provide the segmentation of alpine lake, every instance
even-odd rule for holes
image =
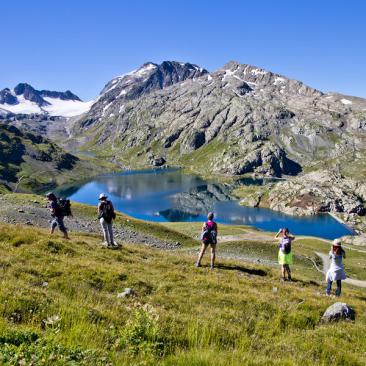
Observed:
[[[180,222],[205,221],[208,212],[214,211],[217,223],[253,226],[261,230],[274,232],[283,227],[288,227],[293,234],[300,235],[314,236],[326,239],[332,239],[352,234],[352,230],[341,223],[328,214],[320,214],[312,216],[303,216],[299,217],[287,215],[279,212],[264,208],[256,208],[241,206],[236,198],[232,193],[233,189],[242,185],[261,185],[268,184],[268,179],[241,178],[231,183],[223,183],[213,180],[207,180],[195,175],[185,173],[179,169],[154,169],[152,170],[127,171],[102,175],[91,180],[72,186],[62,187],[56,191],[58,195],[80,203],[97,205],[100,192],[106,193],[114,205],[115,209],[135,218],[149,221],[162,222]]]

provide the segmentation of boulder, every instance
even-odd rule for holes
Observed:
[[[338,302],[328,307],[324,314],[323,313],[322,320],[324,322],[332,322],[342,320],[355,320],[355,311],[345,303],[339,302]]]
[[[156,157],[152,159],[151,158],[150,162],[152,166],[159,167],[165,164],[166,162],[166,160],[162,157],[157,157],[156,159]]]

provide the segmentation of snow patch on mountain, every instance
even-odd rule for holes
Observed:
[[[342,100],[341,98],[341,102],[345,105],[353,104],[353,102],[347,99],[343,98]]]
[[[51,116],[56,116],[71,117],[83,114],[89,110],[94,101],[90,101],[86,102],[70,100],[62,100],[58,98],[51,98],[47,97],[43,98],[50,104],[45,106],[41,107],[36,103],[25,99],[23,95],[19,95],[17,98],[19,103],[14,105],[2,104],[1,108],[9,112],[17,114],[47,114]]]
[[[57,98],[43,98],[51,105],[41,108],[53,116],[59,116],[70,117],[80,115],[88,111],[93,103],[94,101],[83,102],[81,101],[62,100]]]

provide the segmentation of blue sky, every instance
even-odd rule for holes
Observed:
[[[40,89],[64,90],[69,89],[85,100],[94,98],[108,81],[115,76],[131,70],[148,61],[159,62],[166,60],[189,61],[213,71],[231,60],[256,65],[304,82],[323,91],[337,91],[347,94],[366,97],[366,20],[366,1],[358,0],[154,0],[142,0],[124,1],[110,0],[18,0],[0,2],[1,25],[0,66],[0,88],[13,87],[19,82],[27,82]]]

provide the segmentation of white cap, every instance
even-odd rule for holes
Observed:
[[[102,192],[99,196],[99,200],[100,200],[108,197],[103,193]]]
[[[333,246],[341,246],[341,239],[334,239],[333,242]]]

